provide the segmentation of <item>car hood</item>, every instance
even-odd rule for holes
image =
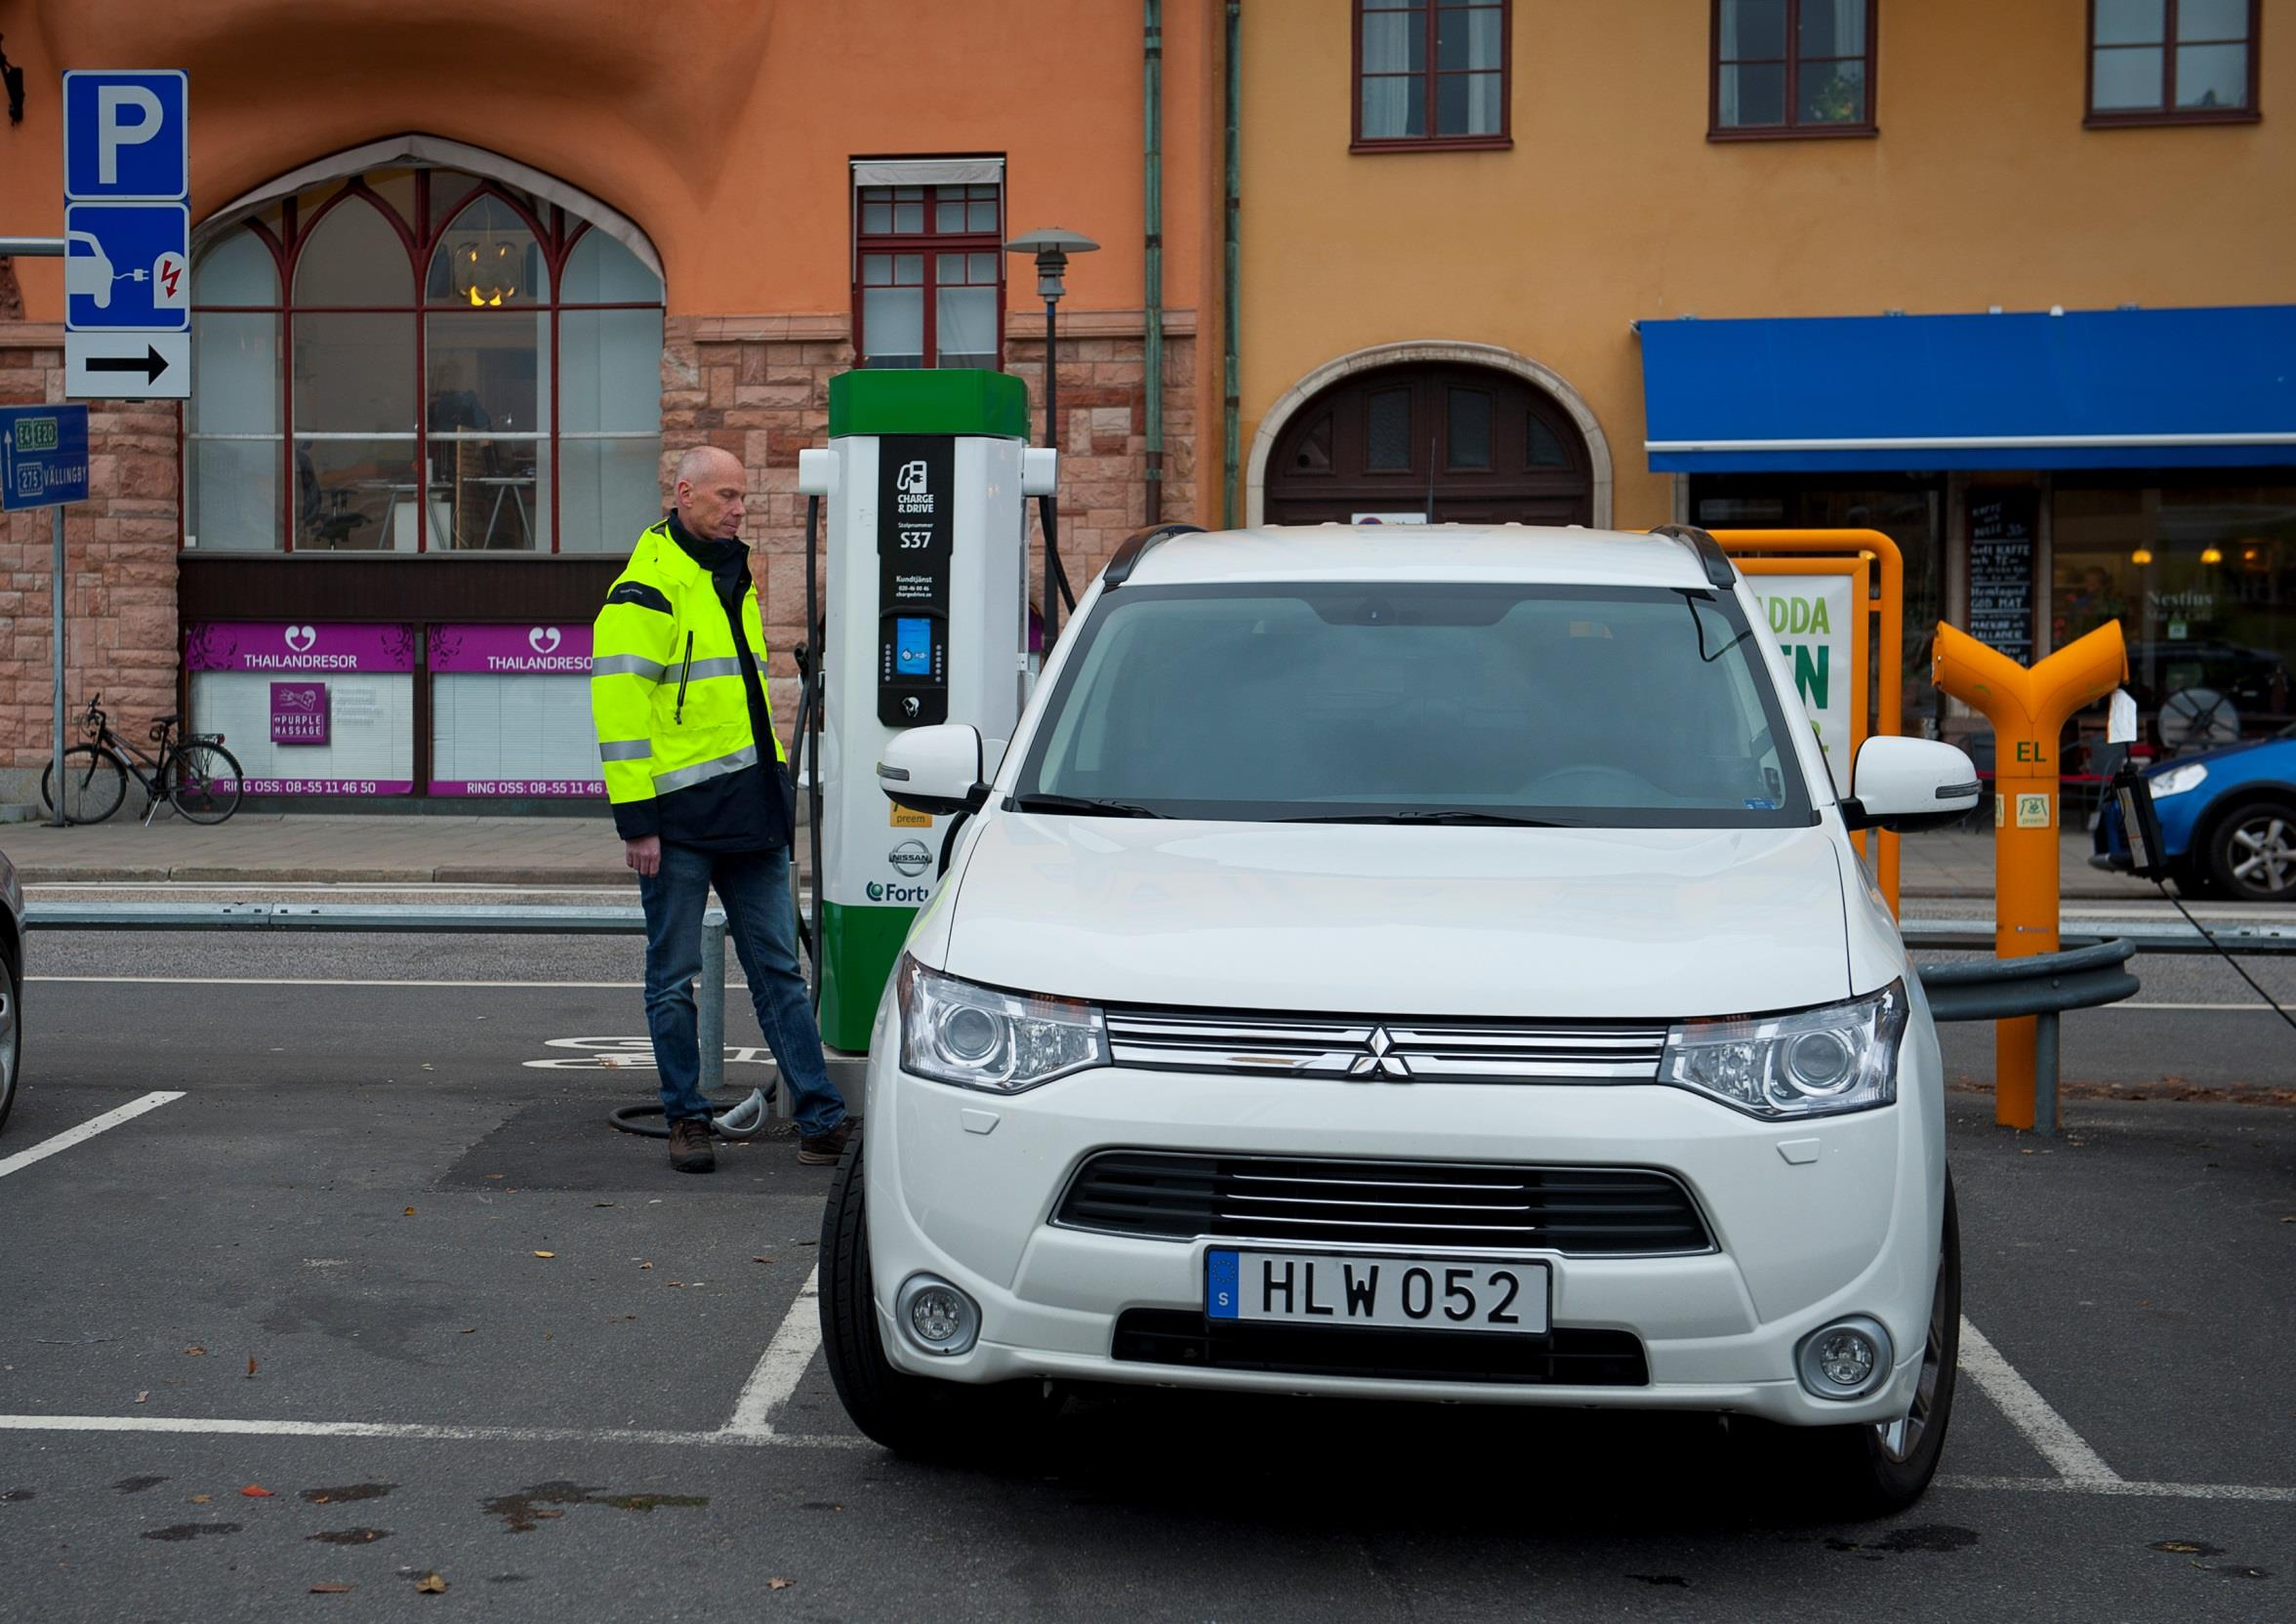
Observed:
[[[1598,831],[1218,824],[1004,813],[985,822],[961,865],[945,952],[949,973],[1007,989],[1123,1003],[1394,1014],[1652,1018],[1768,1011],[1850,996],[1841,864],[1825,829]]]
[[[2151,778],[2192,764],[2219,765],[2237,758],[2256,756],[2260,752],[2273,752],[2263,762],[2243,761],[2243,767],[2262,767],[2265,772],[2293,770],[2288,763],[2296,763],[2296,739],[2270,738],[2245,741],[2208,751],[2184,753],[2152,764],[2144,769],[2144,776]]]

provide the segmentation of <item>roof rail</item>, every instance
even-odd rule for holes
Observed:
[[[1653,527],[1650,534],[1667,537],[1684,543],[1697,554],[1711,586],[1728,589],[1739,579],[1737,570],[1716,540],[1704,529],[1691,525],[1666,524]]]
[[[1204,533],[1204,527],[1188,523],[1170,522],[1148,527],[1133,533],[1117,549],[1102,574],[1103,589],[1113,589],[1124,585],[1137,565],[1155,544],[1170,536],[1188,533]]]

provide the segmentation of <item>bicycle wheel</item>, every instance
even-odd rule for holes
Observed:
[[[238,809],[242,792],[242,774],[239,762],[219,745],[193,742],[180,747],[170,754],[164,774],[164,786],[168,798],[187,821],[203,825],[221,824]]]
[[[81,745],[68,748],[63,756],[62,814],[67,824],[96,824],[108,819],[122,804],[126,791],[126,771],[115,755],[95,746]],[[53,759],[44,770],[41,785],[42,802],[53,812],[60,808],[56,793],[57,764]]]

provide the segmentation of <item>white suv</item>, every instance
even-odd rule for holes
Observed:
[[[1935,1469],[1952,1400],[1960,1281],[1936,1037],[1919,983],[1850,832],[1948,820],[1975,804],[1978,776],[1960,751],[1919,739],[1869,739],[1841,797],[1756,600],[1709,536],[1496,527],[1321,528],[1136,537],[1088,591],[1000,761],[968,726],[915,729],[890,744],[878,773],[894,800],[934,814],[967,813],[876,1019],[866,1126],[840,1167],[823,1226],[821,1321],[838,1391],[861,1430],[898,1451],[958,1454],[1044,1422],[1078,1381],[1342,1397],[1725,1412],[1798,1429],[1850,1506],[1892,1510],[1917,1497]]]

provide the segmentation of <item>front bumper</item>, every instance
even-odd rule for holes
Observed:
[[[1378,1398],[1743,1412],[1801,1426],[1889,1420],[1906,1412],[1918,1371],[1936,1275],[1945,1175],[1935,1034],[1919,1014],[1904,1042],[1898,1104],[1882,1110],[1786,1124],[1760,1122],[1678,1089],[1642,1083],[1523,1086],[1342,1083],[1096,1069],[1009,1099],[969,1092],[902,1074],[892,1020],[881,1023],[870,1070],[866,1170],[871,1256],[886,1356],[904,1371],[966,1383],[1025,1378]],[[1091,1154],[1107,1149],[1662,1169],[1679,1178],[1699,1204],[1717,1244],[1703,1254],[1663,1256],[1571,1255],[1531,1248],[1552,1268],[1552,1321],[1557,1330],[1627,1332],[1641,1343],[1649,1378],[1638,1386],[1430,1379],[1189,1366],[1115,1357],[1119,1318],[1133,1310],[1202,1315],[1207,1250],[1240,1238],[1167,1239],[1057,1227],[1051,1217],[1074,1172]],[[1794,1378],[1795,1345],[1816,1327],[1852,1312],[1880,1320],[1897,1351],[1893,1379],[1862,1401],[1813,1399]],[[980,1340],[952,1359],[918,1352],[900,1336],[889,1308],[902,1281],[924,1271],[967,1291],[982,1308]],[[1427,1246],[1436,1257],[1491,1256]]]

